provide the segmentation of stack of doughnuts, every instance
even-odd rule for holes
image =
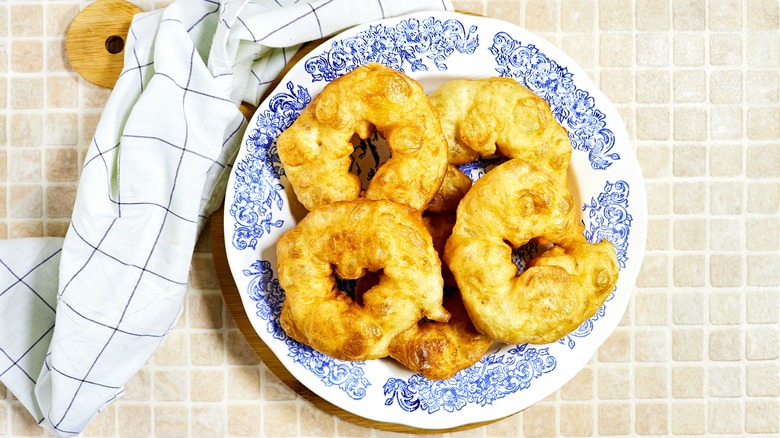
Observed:
[[[335,359],[361,361],[389,356],[428,379],[446,379],[479,361],[494,343],[549,343],[571,332],[597,311],[616,284],[618,271],[614,248],[608,240],[594,244],[586,241],[566,179],[571,149],[566,131],[555,121],[546,102],[512,79],[500,78],[449,81],[427,97],[420,83],[391,68],[371,62],[331,81],[277,140],[278,154],[295,195],[309,213],[277,242],[278,277],[286,296],[279,321],[289,336]],[[354,135],[365,139],[377,132],[386,139],[392,157],[379,166],[365,190],[350,169]],[[496,155],[508,158],[474,183],[455,166]],[[512,259],[512,250],[532,241],[550,247],[519,272]],[[338,280],[357,280],[356,290],[351,293],[338,288]]]

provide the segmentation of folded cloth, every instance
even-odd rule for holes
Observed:
[[[227,174],[247,124],[236,106],[243,100],[254,104],[301,43],[328,35],[356,24],[413,11],[451,9],[448,0],[378,0],[358,3],[348,0],[257,0],[253,1],[179,0],[162,10],[136,15],[126,40],[124,68],[105,108],[85,158],[72,219],[65,239],[47,238],[0,241],[0,379],[43,427],[59,437],[79,434],[100,409],[120,395],[124,384],[144,365],[174,327],[182,310],[193,248],[205,221],[223,200]]]

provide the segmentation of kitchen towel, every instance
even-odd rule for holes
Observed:
[[[452,10],[449,0],[253,0],[179,0],[164,9],[136,15],[126,38],[124,67],[102,115],[84,161],[70,227],[65,238],[39,238],[0,241],[0,379],[45,429],[58,436],[78,435],[99,410],[122,394],[124,384],[144,365],[174,327],[182,310],[193,248],[206,220],[223,200],[227,175],[247,125],[237,106],[242,100],[254,104],[301,44],[368,21],[421,10]]]

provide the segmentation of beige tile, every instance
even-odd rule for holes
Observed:
[[[638,33],[636,36],[636,61],[637,65],[645,67],[661,67],[669,65],[669,49],[670,45],[669,38],[665,33]]]
[[[209,290],[219,290],[220,288],[219,282],[217,277],[213,258],[211,254],[197,254],[193,256],[192,267],[190,273],[190,284],[193,288]]]
[[[641,140],[668,140],[670,131],[669,113],[669,109],[665,107],[639,107],[636,111],[637,138]]]
[[[79,8],[77,4],[60,4],[55,3],[47,5],[46,13],[46,35],[49,37],[65,36],[69,26],[79,11]]]
[[[154,372],[154,398],[158,401],[183,401],[187,399],[188,390],[186,369],[179,369],[163,370]]]
[[[641,145],[637,150],[637,158],[642,168],[643,176],[647,178],[662,178],[670,176],[672,167],[671,148],[666,145]]]
[[[77,152],[75,148],[46,148],[45,155],[46,180],[49,182],[77,182],[79,169]]]
[[[645,292],[641,290],[634,296],[635,320],[635,324],[641,326],[665,326],[667,323],[667,310],[668,306],[666,293]]]
[[[638,362],[662,362],[667,359],[668,351],[667,330],[645,329],[635,331],[634,359]]]
[[[708,417],[707,432],[714,434],[736,434],[741,432],[743,421],[743,415],[740,403],[736,400],[713,400],[708,403]]]
[[[263,366],[261,369],[262,392],[264,400],[273,401],[294,400],[298,395],[284,383],[271,371],[267,367]]]
[[[350,421],[343,420],[339,417],[335,417],[337,435],[341,437],[368,437],[372,435],[372,429],[359,425]],[[483,428],[477,428],[459,432],[454,432],[450,434],[452,437],[467,438],[478,436],[482,436]]]
[[[222,305],[223,301],[221,293],[215,292],[199,292],[192,291],[188,299],[189,305],[189,326],[196,328],[222,328],[222,318],[223,310]]]
[[[81,92],[80,99],[83,105],[88,108],[104,108],[111,91],[110,89],[105,88],[95,85],[84,80],[80,80],[80,88]]]
[[[674,366],[672,369],[672,395],[675,399],[692,398],[704,398],[705,367],[701,365],[692,365],[690,366]]]
[[[710,35],[709,44],[710,51],[709,54],[709,60],[712,65],[739,65],[742,61],[742,42],[743,40],[739,34],[716,33]]]
[[[510,416],[490,424],[485,427],[485,434],[489,437],[512,437],[517,436],[521,427],[521,414]]]
[[[691,287],[705,286],[706,268],[705,263],[706,259],[703,255],[676,255],[673,259],[674,267],[673,265],[674,286]]]
[[[780,291],[748,291],[745,293],[746,299],[746,318],[747,322],[753,324],[760,323],[775,324],[780,320]]]
[[[40,186],[28,185],[15,185],[8,188],[8,198],[9,206],[8,213],[11,218],[23,218],[25,219],[42,217],[42,189]]]
[[[667,219],[648,218],[648,233],[646,247],[649,250],[666,250],[671,249],[670,237],[671,235],[669,220]]]
[[[777,260],[760,255],[758,256],[749,256],[747,258],[747,284],[751,286],[776,286],[780,285],[780,270],[777,269]]]
[[[244,365],[255,365],[260,363],[260,359],[246,340],[241,332],[237,330],[232,330],[227,332],[227,359],[229,364]]]
[[[190,400],[201,402],[217,402],[224,400],[225,384],[225,375],[224,371],[216,369],[192,369],[190,372]]]
[[[670,28],[669,23],[670,13],[669,6],[669,2],[657,0],[639,0],[635,2],[636,12],[636,29],[644,31],[664,31]]]
[[[717,104],[737,104],[742,102],[742,72],[738,70],[713,70],[710,76],[710,102]]]
[[[628,365],[613,365],[606,367],[599,367],[597,385],[598,398],[602,400],[626,400],[630,398],[631,389],[631,371]]]
[[[705,0],[673,0],[672,14],[673,26],[675,30],[680,30],[701,31],[705,29]]]
[[[11,146],[37,146],[41,144],[42,140],[42,117],[38,114],[12,113],[10,117],[10,133],[9,140]]]
[[[707,136],[707,115],[706,110],[702,109],[688,108],[679,108],[674,111],[674,140],[693,141],[691,140],[700,141],[705,140]],[[703,160],[699,164],[703,169],[704,165]]]
[[[780,222],[777,217],[769,217],[767,218],[749,218],[746,222],[747,232],[746,234],[748,250],[754,250],[758,251],[765,250],[776,250],[780,249]]]
[[[776,363],[748,363],[746,367],[746,394],[749,396],[762,397],[776,397],[780,396],[780,366]]]
[[[769,214],[778,212],[780,209],[780,184],[772,182],[752,182],[748,184],[748,197],[747,208],[749,213],[765,213]]]
[[[12,40],[10,47],[11,51],[10,62],[11,71],[15,72],[26,73],[41,72],[43,65],[43,45],[41,41],[37,40]]]
[[[227,431],[228,435],[239,436],[259,436],[261,433],[261,412],[263,412],[261,405],[259,403],[255,404],[227,404]]]
[[[708,2],[708,24],[710,29],[714,31],[736,31],[742,29],[742,2],[739,0],[721,0],[717,1],[712,1]]]
[[[555,4],[541,0],[527,0],[525,12],[525,27],[534,32],[556,32],[558,25],[558,10]]]
[[[627,2],[620,0],[606,0],[598,2],[598,12],[599,26],[601,30],[632,30],[634,23],[634,16],[632,8],[634,2]]]
[[[87,426],[83,431],[83,436],[94,437],[114,436],[116,433],[116,405],[109,405],[100,412]]]
[[[746,83],[751,84],[746,89],[747,103],[758,105],[776,103],[780,100],[779,76],[777,70],[760,70],[758,71],[748,71],[746,74]]]
[[[632,67],[635,53],[632,40],[630,34],[622,33],[602,33],[599,38],[599,64],[601,68],[616,67]]]
[[[188,436],[189,428],[189,414],[186,405],[159,405],[154,407],[154,428],[155,436],[160,437],[183,437]]]
[[[6,397],[7,392],[7,388],[0,382],[0,400],[4,400]],[[2,417],[1,415],[0,417]]]
[[[742,359],[744,350],[743,345],[743,339],[739,329],[735,327],[716,327],[709,334],[709,359],[715,361],[738,361]]]
[[[636,73],[636,103],[660,104],[669,102],[670,96],[670,77],[668,72],[661,70],[641,70]]]
[[[15,4],[10,7],[11,23],[10,30],[13,37],[30,37],[41,36],[43,33],[43,7],[39,4]]]
[[[142,368],[131,378],[125,386],[125,393],[122,398],[123,400],[134,401],[146,401],[150,399],[151,395],[151,389],[152,373],[146,368]]]
[[[747,26],[749,30],[774,30],[778,29],[780,20],[778,16],[778,2],[769,0],[747,0],[746,17]]]
[[[776,37],[776,32],[752,32],[747,34],[747,61],[748,65],[758,67],[771,67],[776,69],[780,63],[780,42]]]
[[[43,237],[44,233],[43,228],[43,222],[36,220],[25,220],[27,221],[14,222],[9,225],[8,237],[12,238]]]
[[[596,41],[594,35],[586,34],[577,34],[573,35],[566,35],[562,37],[562,47],[564,51],[571,56],[578,65],[585,69],[591,69],[597,67],[597,52]]]
[[[4,37],[8,36],[8,18],[9,14],[7,4],[2,4],[0,7],[0,36]]]
[[[599,348],[598,353],[598,360],[604,362],[627,362],[631,360],[632,343],[631,340],[630,332],[622,329],[616,329]]]
[[[674,245],[674,249],[681,250],[703,250],[706,248],[707,236],[707,224],[706,220],[698,218],[681,218],[674,221],[673,239]]]
[[[776,327],[769,327],[755,326],[746,328],[746,351],[745,355],[748,360],[774,360],[778,359],[780,350],[780,334]]]
[[[187,364],[187,338],[186,334],[174,330],[163,343],[161,347],[154,353],[154,363],[160,365],[183,366]]]
[[[89,144],[92,140],[94,136],[95,131],[100,118],[100,114],[81,114],[81,130],[80,134],[82,139],[83,139],[82,143]]]
[[[601,435],[616,436],[614,435],[625,436],[630,435],[631,429],[631,416],[629,404],[614,404],[600,403],[598,407],[598,433]]]
[[[634,369],[634,394],[636,398],[643,399],[653,399],[666,398],[669,386],[668,382],[666,366],[656,365],[647,366],[643,365],[637,365]]]
[[[74,146],[78,144],[78,114],[74,112],[72,113],[50,113],[46,115],[46,130],[44,139],[48,145],[67,145]]]
[[[191,407],[191,433],[194,438],[217,438],[225,435],[225,424],[227,417],[225,408],[222,404],[212,405],[208,404],[195,406]]]
[[[22,150],[11,150],[8,156],[9,160],[10,176],[10,182],[40,182],[42,170],[40,150],[20,149]]]
[[[595,31],[595,8],[594,1],[590,0],[562,3],[561,28],[564,32],[585,32],[589,33]]]
[[[694,325],[703,324],[705,320],[705,294],[697,292],[676,292],[672,298],[672,318],[675,324],[684,325]]]
[[[776,400],[759,399],[757,400],[747,400],[745,403],[745,431],[749,433],[760,434],[777,434],[780,430],[780,403]]]
[[[741,107],[737,106],[714,106],[710,108],[710,135],[713,139],[724,140],[731,140],[740,139],[743,135],[743,112]]]
[[[70,218],[59,220],[47,220],[45,227],[45,236],[50,237],[65,237],[69,227],[70,223]]]
[[[705,39],[703,35],[699,34],[688,34],[682,33],[680,34],[675,34],[673,40],[673,61],[675,66],[690,67],[699,67],[704,65],[705,61]]]
[[[593,400],[594,396],[594,377],[592,368],[586,367],[581,370],[567,383],[560,389],[560,395],[562,400]]]
[[[120,404],[117,409],[118,415],[118,433],[120,437],[146,437],[151,435],[152,419],[151,407],[145,404],[137,405],[132,405]]]
[[[742,172],[743,166],[742,161],[742,149],[739,145],[733,144],[714,144],[709,147],[710,153],[710,175],[715,177],[724,176],[739,176]]]
[[[675,361],[699,361],[703,359],[704,355],[704,331],[700,328],[677,328],[672,330],[672,359]]]
[[[744,188],[742,184],[731,182],[712,182],[710,186],[710,212],[714,215],[736,215],[742,213],[743,196]]]
[[[742,225],[738,220],[726,217],[722,218],[712,218],[710,221],[710,249],[722,251],[734,251],[742,249]]]
[[[12,109],[38,109],[43,107],[43,80],[37,77],[12,77],[10,81],[10,100],[9,104]]]
[[[278,437],[293,436],[297,435],[298,431],[298,423],[299,421],[297,408],[295,404],[282,402],[283,403],[270,403],[265,405],[263,409],[263,433],[267,436],[274,436]]]
[[[46,215],[50,218],[70,218],[72,215],[74,205],[76,197],[76,185],[51,185],[46,188]]]
[[[635,407],[635,413],[636,423],[635,428],[638,435],[663,435],[668,433],[668,412],[669,408],[666,404],[662,403],[638,402]]]
[[[0,42],[0,57],[0,72],[7,73],[9,69],[8,62],[8,57],[9,47],[8,43],[6,39],[2,39]]]
[[[705,424],[706,408],[705,403],[689,402],[683,403],[675,403],[671,409],[671,419],[672,425],[671,430],[673,434],[684,435],[703,435],[705,432]]]
[[[610,69],[600,71],[600,78],[599,82],[601,91],[603,91],[612,102],[616,104],[632,102],[634,97],[634,79],[631,72],[620,69]]]
[[[724,255],[716,254],[711,256],[710,263],[710,282],[712,286],[719,287],[734,287],[742,285],[743,280],[742,267],[742,257],[738,255]],[[748,272],[750,275],[750,268]]]
[[[8,181],[8,154],[5,148],[0,149],[0,183],[4,183]]]
[[[673,170],[675,176],[702,176],[706,173],[707,149],[700,145],[676,145],[673,150]],[[687,130],[687,127],[680,125],[689,125],[695,123],[698,116],[693,113],[687,114],[679,112],[675,112],[675,134],[676,140],[678,135],[678,126],[684,132],[692,132]],[[700,134],[706,136],[706,130]]]
[[[694,181],[692,182],[679,182],[674,184],[673,189],[673,208],[675,213],[680,214],[692,214],[703,213],[705,208],[706,194],[706,185],[702,182]]]
[[[462,12],[468,12],[483,15],[485,12],[483,6],[483,2],[478,0],[456,0],[452,2],[454,9]]]
[[[710,313],[709,320],[712,325],[732,325],[739,324],[743,318],[742,312],[743,306],[742,307],[743,294],[739,291],[727,291],[723,292],[717,291],[713,291],[709,296],[709,307]]]
[[[780,123],[777,122],[780,120],[780,108],[765,107],[763,108],[750,108],[747,113],[747,134],[750,139],[761,140],[770,140],[780,137]],[[776,164],[780,163],[780,153],[776,152],[766,157],[771,163]],[[776,176],[780,175],[780,171],[775,171],[772,175]]]
[[[725,397],[730,398],[739,397],[744,394],[744,370],[739,363],[734,365],[718,366],[713,365],[708,367],[708,395],[711,397]]]
[[[204,332],[202,333],[194,333],[190,335],[190,349],[191,363],[194,365],[218,365],[224,363],[225,349],[223,335],[221,332]]]
[[[0,186],[0,218],[5,218],[8,216],[7,205],[7,187],[3,186]]]
[[[488,0],[486,5],[487,9],[487,15],[491,17],[501,17],[502,20],[515,24],[521,25],[521,19],[522,9],[520,3],[512,0]],[[476,7],[480,10],[476,13],[482,13],[482,4],[476,2],[479,6]]]
[[[555,407],[551,405],[541,404],[537,404],[525,409],[522,413],[522,425],[523,435],[527,437],[552,437],[556,436],[556,414]]]
[[[253,400],[260,399],[261,395],[260,368],[255,366],[239,366],[235,367],[230,367],[227,372],[227,395],[230,400]]]
[[[74,71],[67,58],[64,39],[58,39],[56,40],[51,40],[47,41],[46,60],[46,69],[48,73],[59,72],[72,72]]]
[[[571,436],[575,437],[590,436],[594,434],[593,406],[589,404],[583,405],[565,404],[560,407],[560,431],[562,436]]]
[[[670,284],[668,272],[669,263],[670,263],[668,256],[664,254],[646,254],[637,280],[637,285],[640,287],[663,287]]]
[[[78,79],[74,76],[70,75],[68,76],[49,76],[46,83],[47,105],[50,108],[76,108],[78,105]]]
[[[334,416],[308,403],[300,407],[299,415],[300,417],[300,435],[312,437],[330,437],[335,436],[335,425]]]

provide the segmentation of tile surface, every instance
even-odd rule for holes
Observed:
[[[486,426],[446,435],[455,437],[552,436],[774,436],[780,435],[780,154],[780,6],[777,0],[455,0],[460,10],[496,17],[526,27],[551,41],[579,62],[615,105],[623,117],[648,186],[648,251],[624,320],[584,369],[555,394],[521,413]],[[98,415],[82,435],[132,437],[159,436],[309,436],[390,437],[398,434],[361,427],[321,411],[284,385],[250,349],[224,306],[209,244],[203,238],[194,257],[184,315],[166,343],[127,385],[125,396]],[[65,235],[84,154],[110,92],[80,79],[67,62],[63,35],[84,1],[0,1],[0,238]],[[45,436],[10,392],[0,384],[0,436]],[[145,11],[166,6],[170,1],[139,1]]]

